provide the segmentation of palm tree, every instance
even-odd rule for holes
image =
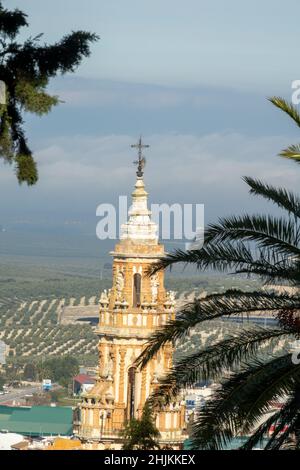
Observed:
[[[251,449],[259,443],[274,423],[276,430],[269,439],[264,449],[279,449],[288,442],[291,437],[295,448],[300,449],[300,364],[293,363],[291,350],[272,353],[274,344],[283,339],[300,339],[300,321],[298,314],[300,307],[300,294],[290,293],[288,289],[246,291],[228,290],[224,293],[209,295],[184,306],[174,321],[169,322],[151,336],[144,351],[138,359],[137,364],[142,367],[167,343],[182,340],[196,325],[225,316],[235,316],[243,313],[268,312],[274,316],[277,321],[273,327],[249,326],[238,333],[179,360],[167,375],[162,378],[159,387],[150,399],[151,406],[158,407],[168,404],[183,390],[199,381],[211,379],[217,380],[223,384],[196,419],[191,437],[193,448],[208,449],[222,449],[236,434],[251,435],[242,449]],[[245,177],[251,194],[267,199],[279,207],[283,212],[281,216],[259,215],[245,215],[219,219],[218,223],[209,225],[205,232],[205,241],[202,248],[184,252],[178,250],[161,259],[153,269],[152,273],[181,262],[195,265],[200,271],[209,269],[259,278],[265,284],[285,285],[297,288],[300,282],[300,198],[289,191],[271,186],[261,181]],[[273,402],[285,398],[284,405],[263,423],[259,424]],[[260,355],[261,348],[266,346],[270,348],[267,358]],[[227,379],[223,379],[225,371],[231,371]]]
[[[300,115],[296,106],[288,102],[284,99],[280,97],[272,97],[268,100],[278,108],[287,114],[295,123],[300,128]],[[278,154],[282,157],[294,160],[298,163],[300,163],[300,144],[294,144],[283,150]]]

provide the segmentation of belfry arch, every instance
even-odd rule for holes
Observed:
[[[140,273],[134,273],[133,278],[133,307],[136,308],[140,306],[141,304],[141,297],[142,281],[142,277]]]
[[[134,418],[135,418],[135,413],[136,403],[135,399],[136,391],[136,367],[131,366],[128,370],[128,383],[127,410],[127,419],[130,420]]]

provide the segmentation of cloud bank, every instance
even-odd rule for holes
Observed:
[[[152,147],[146,152],[147,162],[145,178],[151,202],[158,203],[205,203],[206,221],[214,220],[218,216],[248,210],[257,211],[265,209],[266,204],[249,196],[241,177],[248,175],[266,180],[270,183],[295,189],[299,187],[300,173],[295,165],[276,156],[279,150],[290,141],[286,136],[267,137],[251,137],[236,133],[218,133],[201,136],[186,134],[169,133],[148,135],[144,139]],[[10,202],[10,209],[5,216],[12,220],[22,214],[37,218],[44,214],[44,218],[51,214],[58,219],[67,219],[71,216],[79,219],[94,218],[97,204],[105,202],[116,204],[119,195],[130,195],[135,179],[135,169],[132,163],[136,156],[130,145],[136,141],[136,135],[110,135],[101,136],[76,135],[71,138],[61,137],[50,141],[45,140],[36,153],[40,174],[39,184],[35,188],[17,187],[10,167],[1,164],[0,181],[3,191]]]

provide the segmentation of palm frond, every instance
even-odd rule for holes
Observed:
[[[260,180],[249,177],[244,177],[243,180],[247,183],[250,188],[250,194],[261,196],[266,199],[273,202],[279,207],[287,211],[293,215],[298,218],[300,217],[300,198],[292,192],[289,191],[283,188],[277,188],[271,185],[265,183]]]
[[[159,381],[159,386],[151,396],[149,400],[152,406],[164,405],[168,404],[179,394],[180,390],[193,386],[197,382],[210,379],[219,380],[223,375],[225,370],[233,370],[243,361],[245,362],[253,359],[261,347],[266,348],[265,352],[271,354],[271,347],[274,347],[274,340],[290,335],[294,332],[292,328],[284,330],[280,328],[273,328],[251,327],[243,330],[240,334],[230,336],[226,339],[186,357],[178,361],[169,373]]]
[[[276,423],[277,428],[274,432],[272,436],[267,444],[263,450],[280,450],[283,444],[287,444],[292,431],[293,431],[296,422],[298,418],[298,413],[299,407],[297,407],[285,417],[280,419]],[[290,450],[295,445],[289,445]]]
[[[296,403],[294,396],[291,396],[286,402],[280,410],[276,412],[272,415],[257,428],[239,450],[251,450],[260,442],[261,442],[269,430],[271,425],[276,424],[276,428],[265,447],[265,450],[274,450],[280,448],[283,442],[282,438],[278,441],[277,437],[286,424],[290,426],[293,423],[298,405]]]
[[[243,241],[233,242],[227,241],[225,242],[216,244],[212,243],[205,244],[202,249],[185,251],[181,250],[177,250],[160,259],[157,263],[152,265],[148,273],[149,275],[178,263],[190,264],[194,264],[197,268],[202,270],[211,269],[222,272],[226,272],[238,274],[258,274],[265,282],[284,281],[300,283],[300,274],[298,258],[296,257],[286,256],[271,250],[262,249],[252,250]]]
[[[278,97],[274,96],[267,99],[275,106],[291,117],[298,127],[300,127],[300,115],[296,106],[284,99],[280,97]]]
[[[295,145],[291,145],[285,149],[284,149],[278,154],[282,157],[286,158],[291,159],[300,163],[300,145],[298,144],[293,144]]]
[[[231,291],[220,294],[214,294],[205,298],[196,300],[192,303],[187,304],[177,315],[176,319],[168,322],[159,329],[155,330],[148,340],[145,348],[136,361],[137,365],[143,367],[147,364],[164,345],[183,337],[195,326],[200,323],[209,320],[219,318],[225,315],[235,315],[243,313],[258,311],[278,311],[282,309],[295,309],[300,308],[300,300],[299,296],[291,296],[287,294],[276,294],[258,291],[251,292]]]
[[[228,435],[236,435],[240,433],[250,433],[261,417],[269,410],[273,401],[291,394],[300,383],[300,365],[293,365],[290,354],[270,359],[267,363],[259,361],[253,364],[245,364],[244,371],[234,374],[208,402],[194,426],[192,439],[194,448],[209,449],[220,449],[224,443],[228,442]]]
[[[203,270],[209,268],[221,271],[228,271],[234,267],[241,267],[247,265],[252,265],[256,262],[250,250],[247,245],[240,242],[237,246],[227,243],[216,246],[208,244],[201,249],[184,251],[179,249],[160,259],[159,263],[152,265],[149,275],[178,263],[191,264],[195,264],[197,268]]]
[[[215,243],[238,240],[248,240],[256,242],[259,248],[269,248],[287,256],[291,256],[300,255],[299,241],[300,237],[293,221],[271,216],[259,215],[244,215],[239,217],[235,216],[220,219],[218,224],[210,224],[205,232],[205,243]]]
[[[253,450],[254,447],[260,443],[261,443],[265,436],[268,432],[271,426],[275,423],[281,418],[282,410],[280,410],[272,415],[257,428],[256,430],[248,439],[239,449],[240,450]]]

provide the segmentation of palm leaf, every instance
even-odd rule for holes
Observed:
[[[238,274],[255,274],[260,276],[265,282],[284,281],[288,280],[289,282],[300,283],[300,274],[298,258],[283,255],[274,251],[262,249],[252,250],[244,243],[240,241],[236,242],[227,241],[219,244],[210,243],[204,245],[202,249],[185,251],[181,250],[177,250],[160,259],[157,263],[152,265],[147,275],[149,275],[178,263],[193,264],[200,270],[212,269],[222,272],[226,272]]]
[[[274,340],[282,337],[291,335],[294,331],[292,328],[284,330],[280,328],[273,328],[251,327],[234,336],[230,336],[226,339],[186,357],[178,361],[170,372],[159,381],[160,385],[151,396],[149,400],[153,406],[169,404],[178,394],[180,390],[188,387],[192,387],[197,382],[210,379],[219,380],[222,376],[225,370],[231,370],[235,368],[243,361],[247,361],[254,358],[260,348],[265,347],[271,352]]]
[[[292,159],[298,162],[300,162],[300,145],[298,144],[294,145],[291,145],[287,148],[283,150],[279,153],[279,155],[285,158]]]
[[[200,323],[209,320],[219,318],[225,315],[235,315],[257,311],[277,312],[281,309],[295,309],[300,308],[300,298],[297,296],[290,296],[287,294],[276,295],[271,293],[256,291],[252,292],[228,291],[222,294],[215,294],[202,299],[198,299],[192,303],[186,305],[177,315],[176,319],[168,322],[159,329],[155,330],[153,334],[149,337],[145,348],[136,361],[137,365],[143,367],[147,364],[164,345],[183,337],[195,326]]]
[[[276,423],[276,428],[265,447],[265,450],[278,449],[282,444],[282,439],[278,440],[277,438],[278,434],[286,424],[291,425],[293,422],[296,414],[297,406],[294,396],[290,397],[280,410],[276,412],[260,425],[255,431],[249,438],[245,444],[239,449],[244,450],[252,450],[264,437],[268,432],[271,425]]]
[[[291,117],[298,127],[300,127],[300,115],[296,106],[284,99],[280,97],[278,97],[274,96],[267,99],[275,106]]]
[[[277,188],[273,186],[267,184],[257,179],[254,179],[250,177],[244,177],[243,179],[250,187],[250,194],[261,196],[266,199],[275,203],[276,205],[292,214],[299,219],[300,216],[300,198],[293,193],[283,188]]]
[[[258,215],[254,216],[244,215],[239,217],[234,216],[220,219],[218,224],[210,224],[205,232],[205,243],[215,243],[238,240],[248,240],[257,242],[258,248],[268,248],[282,254],[289,256],[300,255],[299,242],[299,234],[295,227],[293,221],[271,216]]]
[[[239,433],[250,433],[258,421],[270,408],[272,402],[293,392],[300,383],[300,365],[293,365],[290,354],[279,357],[273,358],[267,363],[257,361],[253,364],[245,364],[244,370],[235,374],[223,384],[221,390],[214,394],[213,399],[209,400],[206,406],[194,426],[192,439],[195,448],[210,449],[220,449],[223,444],[228,442],[228,434],[235,435]]]

